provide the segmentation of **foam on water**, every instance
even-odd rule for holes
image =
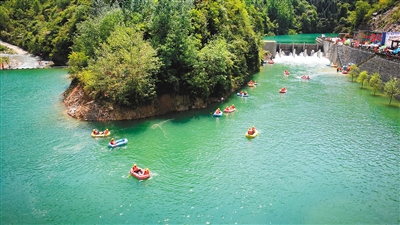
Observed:
[[[321,52],[319,57],[318,51],[317,53],[312,53],[310,57],[302,52],[301,53],[297,55],[293,55],[293,53],[290,53],[290,55],[284,55],[282,52],[280,55],[278,51],[275,56],[274,61],[275,63],[288,64],[309,65],[317,66],[321,66],[329,64],[330,62],[327,58],[323,57]]]

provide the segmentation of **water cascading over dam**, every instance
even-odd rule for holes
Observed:
[[[289,44],[282,44],[278,43],[275,41],[264,41],[264,45],[263,49],[270,52],[272,56],[272,57],[288,55],[292,55],[293,57],[300,56],[311,56],[316,53],[318,57],[322,57],[323,55],[324,50],[323,45],[319,44],[293,44],[295,43]]]

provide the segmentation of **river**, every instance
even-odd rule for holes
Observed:
[[[317,33],[313,33],[311,34],[306,34],[286,35],[270,36],[266,36],[262,39],[265,40],[272,40],[278,42],[276,43],[290,44],[294,43],[295,44],[314,44],[316,43],[316,39],[317,37],[321,37],[323,35],[326,37],[338,37],[338,34],[332,33],[325,34]]]
[[[99,223],[116,224],[290,224],[395,224],[399,223],[399,129],[399,107],[387,107],[388,98],[375,97],[326,64],[330,63],[326,58],[285,56],[275,58],[275,64],[263,66],[260,72],[252,77],[259,83],[256,88],[243,87],[251,95],[246,99],[232,94],[224,103],[214,104],[203,110],[196,110],[140,120],[112,122],[91,122],[79,121],[69,117],[62,103],[62,93],[70,83],[66,69],[25,70],[1,70],[1,205],[0,218],[3,224],[28,224],[37,223],[72,224]],[[129,142],[125,147],[110,149],[106,146],[110,138],[96,139],[89,136],[92,128],[109,129],[113,138],[128,138]],[[129,169],[135,163],[141,167],[148,167],[153,175],[149,180],[139,181],[129,175]],[[211,115],[215,108],[235,104],[237,112],[216,118]],[[254,125],[259,131],[259,136],[251,140],[244,137],[247,128]],[[283,85],[289,90],[286,94],[277,93]],[[305,73],[312,78],[308,81],[298,78]],[[282,74],[285,68],[291,72],[288,78]]]

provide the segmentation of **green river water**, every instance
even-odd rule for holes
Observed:
[[[311,34],[291,35],[286,35],[270,36],[266,36],[265,35],[264,40],[273,40],[277,42],[278,43],[291,43],[304,44],[302,43],[309,44],[315,44],[316,42],[316,38],[321,36],[323,34],[319,33],[314,33],[316,34]],[[339,35],[340,34],[329,33],[328,34],[324,34],[326,38],[327,37],[338,37]]]
[[[275,64],[262,66],[261,72],[252,77],[260,83],[254,88],[244,87],[251,96],[242,99],[233,94],[223,103],[214,104],[203,110],[195,110],[135,121],[103,122],[83,122],[69,117],[62,102],[62,93],[69,85],[67,71],[62,69],[0,71],[1,79],[1,224],[31,224],[35,223],[70,224],[104,223],[109,224],[354,224],[399,224],[399,177],[400,147],[399,101],[393,102],[396,107],[388,107],[389,98],[373,97],[369,91],[359,89],[359,84],[349,82],[348,78],[325,65],[330,62],[325,58],[284,56],[275,60]],[[106,146],[110,138],[94,139],[89,135],[93,128],[110,130],[113,138],[128,138],[129,142],[125,147],[110,149]],[[144,182],[129,176],[129,170],[134,163],[151,170],[152,177]],[[235,104],[237,112],[216,118],[211,115],[215,108]],[[244,138],[245,131],[253,124],[259,131],[259,136],[251,140]],[[312,78],[306,82],[298,77],[308,73]],[[289,90],[286,94],[277,93],[283,85]],[[286,68],[292,73],[287,78],[282,74]]]

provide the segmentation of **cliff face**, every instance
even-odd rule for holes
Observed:
[[[199,99],[192,101],[186,96],[178,96],[164,95],[159,97],[151,104],[136,109],[132,109],[113,105],[104,106],[99,104],[85,94],[81,85],[74,82],[72,82],[70,88],[64,93],[65,97],[63,101],[67,109],[67,113],[72,117],[80,120],[95,121],[131,120],[144,118],[166,114],[170,112],[182,111],[186,111],[190,109],[205,108],[210,103],[219,101],[219,99],[210,99],[209,103]]]

